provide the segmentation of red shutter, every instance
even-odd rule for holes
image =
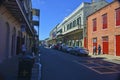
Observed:
[[[103,44],[103,54],[108,54],[108,37],[104,37],[102,38]]]
[[[101,17],[103,17],[103,29],[107,28],[107,14],[105,14]]]
[[[120,35],[117,35],[116,38],[116,56],[120,56]]]
[[[103,42],[103,54],[108,54],[108,42]]]
[[[116,10],[116,26],[119,26],[120,24],[120,8]]]
[[[93,22],[93,31],[94,31],[98,30],[96,28],[96,19],[94,19]]]

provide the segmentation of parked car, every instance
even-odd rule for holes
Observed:
[[[69,52],[70,53],[76,55],[77,55],[80,48],[77,46],[73,47],[72,48]]]
[[[56,48],[55,47],[55,45],[53,44],[49,47],[52,49]]]
[[[66,49],[69,47],[66,45],[62,45],[62,47],[61,51],[66,52]]]
[[[54,46],[54,49],[59,50],[60,50],[61,45],[62,44],[58,43]]]
[[[89,55],[89,51],[87,49],[78,47],[74,47],[70,52],[72,54],[80,56],[88,56]]]
[[[71,46],[67,47],[66,48],[65,52],[70,53],[71,51],[72,49],[73,51],[73,47],[69,47]]]
[[[78,55],[84,56],[88,56],[89,55],[89,51],[87,49],[83,48],[82,47],[78,53]]]

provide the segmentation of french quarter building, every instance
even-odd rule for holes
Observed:
[[[20,53],[21,53],[21,46],[24,42],[25,46],[26,44],[27,50],[30,50],[32,42],[32,38],[34,34],[33,25],[32,27],[31,21],[32,17],[31,8],[32,8],[31,1],[29,0],[0,0],[0,62],[4,62],[2,61],[9,58],[11,58],[16,55]]]
[[[74,46],[85,47],[87,46],[86,29],[87,25],[86,27],[87,23],[86,25],[86,17],[92,13],[103,7],[108,4],[105,0],[92,0],[92,2],[91,3],[85,2],[84,2],[81,4],[80,5],[77,9],[74,10],[71,14],[64,18],[64,20],[59,24],[57,29],[58,29],[56,34],[57,36],[56,38],[57,42],[61,42],[64,43],[69,46]]]
[[[100,45],[101,45],[102,52],[103,54],[107,54],[116,56],[120,56],[120,1],[118,0],[114,0],[114,1],[102,8],[98,10],[92,14],[88,16],[87,20],[88,28],[87,26],[88,30],[87,28],[88,34],[87,33],[88,37],[88,48],[91,54],[93,51],[93,46],[99,47],[97,46]]]
[[[49,40],[46,42],[49,44],[56,44],[57,42],[57,28],[59,24],[57,24],[52,30],[49,35]]]

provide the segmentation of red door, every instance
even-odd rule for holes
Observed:
[[[120,56],[120,35],[117,35],[116,38],[116,56]]]
[[[108,54],[108,45],[109,47],[108,41],[108,37],[104,37],[102,38],[103,42],[103,54]]]

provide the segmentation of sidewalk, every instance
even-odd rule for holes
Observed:
[[[5,60],[4,62],[0,63],[0,80],[17,80],[18,68],[18,56],[16,56],[10,59]]]
[[[94,58],[105,58],[103,60],[111,62],[118,64],[120,64],[120,56],[108,55],[107,54],[95,55],[90,54],[91,57]]]
[[[40,55],[39,53],[36,57],[35,63],[32,69],[32,73],[31,80],[41,80],[41,69],[42,65],[40,63]]]
[[[20,56],[15,56],[9,59],[4,61],[5,62],[0,63],[0,80],[19,80],[17,79],[18,75],[18,70],[19,66],[18,68],[19,60],[18,59],[19,57]],[[39,59],[40,59],[38,55],[36,58],[36,60],[32,69],[32,71],[31,80],[40,80],[41,76],[41,65]]]

